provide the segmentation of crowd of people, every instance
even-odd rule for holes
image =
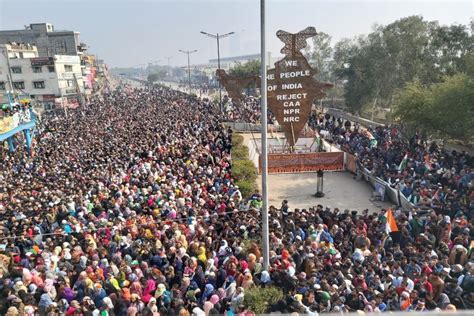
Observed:
[[[257,124],[261,123],[261,110],[260,101],[258,98],[251,96],[247,96],[240,102],[229,100],[225,102],[224,109],[225,115],[224,120],[231,122],[239,122]],[[270,125],[276,123],[276,119],[269,109],[268,111],[267,120]]]
[[[474,192],[471,184],[474,179],[474,158],[464,151],[448,150],[434,142],[428,142],[418,133],[408,139],[400,129],[392,126],[380,126],[373,128],[364,129],[352,123],[329,115],[313,118],[310,122],[314,128],[328,135],[328,139],[343,150],[356,156],[360,166],[366,169],[373,175],[382,179],[401,192],[415,207],[423,209],[433,209],[456,220],[465,221],[474,217]]]
[[[30,120],[31,103],[28,101],[21,100],[21,102],[6,103],[1,105],[0,114],[0,119],[14,116],[18,116],[18,120],[20,121],[25,120]]]
[[[0,315],[218,315],[252,315],[254,311],[245,299],[249,291],[274,286],[283,291],[283,298],[269,305],[267,312],[310,314],[355,311],[375,312],[474,309],[474,256],[471,244],[474,220],[462,201],[454,214],[434,208],[423,213],[394,211],[399,232],[389,235],[386,230],[386,209],[372,215],[365,211],[329,209],[322,206],[294,209],[288,201],[270,208],[270,267],[264,270],[261,246],[261,196],[256,192],[251,197],[243,198],[233,180],[231,155],[232,131],[220,124],[224,118],[215,106],[166,88],[155,87],[143,89],[118,89],[95,100],[89,107],[72,110],[66,118],[61,114],[45,115],[37,129],[34,150],[28,155],[20,149],[14,153],[3,152],[0,172]],[[358,132],[332,133],[346,137],[339,144],[354,148],[363,164],[374,170],[384,155],[353,144]],[[452,163],[455,167],[445,186],[456,185],[459,196],[473,189],[451,179],[463,171],[468,174],[467,161],[457,157]],[[380,146],[385,146],[383,130],[374,132]]]

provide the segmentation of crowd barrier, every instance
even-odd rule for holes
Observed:
[[[379,194],[382,201],[385,201],[387,197],[391,202],[395,204],[399,207],[404,211],[409,211],[415,206],[402,194],[398,188],[391,187],[389,183],[378,177],[376,177],[366,168],[357,163],[356,166],[356,174],[371,185],[374,189]],[[349,154],[346,154],[346,158]],[[347,168],[347,162],[346,164],[346,170]]]
[[[326,113],[336,117],[339,117],[343,119],[348,120],[352,122],[358,123],[363,126],[385,126],[385,124],[380,123],[376,122],[357,116],[351,114],[338,109],[332,108],[328,108],[327,110],[326,108]]]

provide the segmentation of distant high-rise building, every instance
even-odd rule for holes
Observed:
[[[79,42],[79,32],[73,31],[55,31],[54,26],[50,23],[35,23],[25,27],[23,30],[4,30],[0,31],[0,44],[15,43],[28,43],[37,47],[39,56],[42,57],[52,57],[55,55],[81,55],[86,49],[86,45]]]

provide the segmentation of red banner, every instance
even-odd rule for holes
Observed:
[[[324,152],[320,153],[310,153],[288,154],[268,154],[268,173],[289,173],[310,172],[314,172],[320,170],[343,170],[344,156],[343,152]],[[261,158],[259,161],[259,169],[261,173]]]

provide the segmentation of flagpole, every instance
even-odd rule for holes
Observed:
[[[265,30],[265,0],[260,0],[260,15],[261,49],[261,107],[261,151],[262,173],[262,237],[263,263],[263,267],[267,272],[269,269],[269,234],[268,211],[268,198],[267,179],[268,169],[267,164],[268,160],[267,151],[267,80],[266,57]]]

